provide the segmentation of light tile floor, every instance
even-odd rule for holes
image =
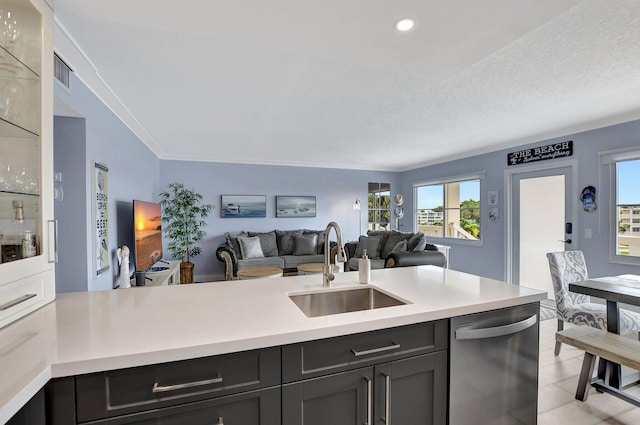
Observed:
[[[640,425],[640,409],[609,394],[600,393],[591,388],[587,402],[580,402],[574,398],[584,352],[563,344],[560,355],[554,357],[555,336],[557,321],[553,319],[540,322],[540,347],[538,413],[538,425]],[[626,390],[636,397],[640,397],[640,384]]]

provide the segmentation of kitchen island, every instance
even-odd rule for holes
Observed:
[[[357,272],[337,273],[332,288],[322,288],[321,275],[311,275],[274,279],[226,282],[160,287],[136,287],[123,290],[61,294],[50,304],[0,331],[0,423],[4,423],[52,379],[134,367],[256,350],[441,320],[459,316],[538,302],[547,297],[544,292],[433,266],[373,270],[371,285],[404,301],[406,305],[309,318],[291,301],[288,294],[327,291],[359,286]]]

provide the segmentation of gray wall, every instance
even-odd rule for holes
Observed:
[[[638,273],[638,267],[609,263],[609,242],[611,214],[613,210],[610,200],[613,183],[609,181],[609,167],[601,165],[598,152],[631,147],[640,147],[640,120],[558,138],[546,140],[520,147],[448,162],[413,170],[403,173],[401,179],[401,186],[405,197],[406,213],[403,221],[404,229],[412,229],[414,225],[413,196],[413,184],[431,179],[460,175],[476,171],[486,171],[486,179],[481,183],[482,219],[482,246],[474,247],[447,241],[451,247],[451,268],[458,270],[498,279],[505,279],[505,235],[504,174],[507,167],[511,170],[522,166],[507,166],[507,153],[530,147],[540,146],[562,141],[574,140],[574,157],[578,162],[577,186],[579,191],[586,186],[591,185],[596,186],[598,209],[595,213],[583,212],[578,193],[573,194],[578,221],[574,225],[572,249],[580,249],[584,251],[590,276],[598,276],[628,273]],[[487,219],[487,207],[486,202],[487,192],[496,190],[500,192],[500,222],[491,224]],[[593,228],[593,236],[590,240],[583,237],[585,228]],[[545,161],[545,165],[562,159]]]
[[[56,292],[87,291],[89,281],[85,278],[90,274],[85,259],[89,246],[85,224],[90,218],[85,207],[87,203],[87,188],[88,182],[85,177],[86,139],[86,122],[84,118],[66,117],[54,117],[54,171],[61,173],[62,182],[54,182],[55,188],[62,188],[64,192],[62,199],[54,201],[54,214],[58,222],[58,263],[56,267]]]
[[[57,291],[66,292],[80,289],[95,290],[111,289],[117,281],[118,267],[115,255],[117,248],[125,244],[132,246],[133,238],[132,199],[152,199],[159,191],[159,159],[72,73],[71,80],[71,90],[68,91],[54,83],[54,94],[57,100],[78,113],[86,123],[85,132],[86,136],[84,157],[77,160],[83,162],[84,174],[79,176],[85,180],[85,196],[75,199],[67,197],[72,189],[64,186],[72,183],[65,179],[62,184],[65,190],[65,198],[66,206],[64,215],[55,214],[60,226],[68,224],[85,237],[86,246],[73,245],[68,247],[71,259],[60,260],[56,268],[73,270],[69,277],[57,283]],[[93,230],[91,220],[91,182],[93,161],[98,161],[109,166],[108,183],[109,233],[108,246],[111,256],[110,271],[100,276],[94,276],[91,250]],[[55,153],[54,158],[76,157],[77,153],[72,151],[76,143],[68,144],[61,140],[54,140]],[[54,168],[63,167],[63,162],[55,161]],[[56,128],[56,134],[62,134],[67,130]],[[85,262],[85,267],[73,264],[78,261]],[[56,124],[66,125],[62,121],[56,120]],[[60,234],[60,240],[64,239],[66,235]],[[85,269],[85,275],[80,274]]]
[[[277,166],[175,161],[162,160],[160,166],[160,181],[163,189],[171,182],[182,183],[202,194],[206,203],[214,203],[215,209],[208,219],[207,236],[201,246],[203,251],[201,255],[194,258],[196,279],[222,278],[224,274],[223,264],[216,258],[215,250],[224,241],[223,234],[229,231],[270,231],[276,229],[324,229],[329,221],[336,221],[342,229],[344,242],[357,239],[365,231],[367,222],[366,207],[368,182],[383,182],[391,184],[391,193],[395,193],[399,187],[400,173]],[[267,205],[267,218],[220,218],[220,198],[222,194],[237,195],[266,195]],[[317,213],[316,218],[275,218],[275,195],[316,195]],[[353,203],[356,198],[362,201],[362,230],[358,229],[358,212],[353,211]],[[165,258],[170,255],[165,251]]]

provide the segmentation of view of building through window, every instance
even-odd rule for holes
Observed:
[[[617,233],[616,255],[622,255],[640,257],[640,187],[638,183],[640,180],[640,160],[625,161],[617,162],[617,194],[616,211],[618,234]]]
[[[417,230],[431,237],[442,237],[473,240],[480,240],[480,179],[429,185],[415,187],[416,205],[416,218]]]

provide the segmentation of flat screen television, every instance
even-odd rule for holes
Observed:
[[[163,256],[162,233],[162,222],[161,207],[159,203],[148,202],[139,200],[133,200],[133,207],[134,225],[135,231],[134,257],[135,263],[135,270],[139,272],[145,272],[150,270]]]

